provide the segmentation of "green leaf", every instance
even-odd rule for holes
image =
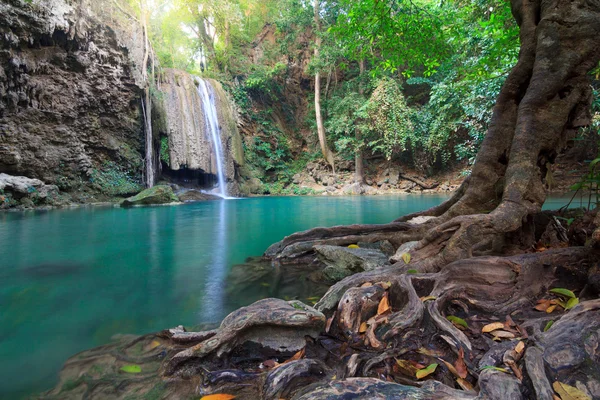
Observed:
[[[410,269],[406,271],[406,273],[411,274],[416,274],[419,272],[415,269]]]
[[[552,320],[548,321],[543,330],[545,332],[549,330],[552,326],[554,322],[555,321]]]
[[[138,365],[126,365],[122,367],[121,366],[120,370],[127,373],[141,373],[142,371],[140,366]]]
[[[437,368],[438,364],[434,363],[432,364],[431,364],[425,368],[416,371],[416,375],[417,379],[421,379],[435,372],[436,368]]]
[[[452,316],[447,316],[447,318],[449,321],[461,326],[465,327],[463,328],[468,328],[468,324],[467,323],[464,319],[454,316],[450,315]]]
[[[565,310],[568,310],[574,307],[578,304],[579,304],[579,299],[575,297],[573,297],[568,300],[565,307],[564,306]]]
[[[351,244],[347,247],[351,249],[356,249],[360,247],[356,244]]]
[[[574,293],[571,291],[567,289],[561,288],[556,288],[549,290],[552,293],[558,294],[564,296],[568,298],[574,298],[576,297]]]

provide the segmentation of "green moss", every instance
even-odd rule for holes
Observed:
[[[90,176],[90,182],[97,185],[98,189],[104,194],[112,196],[121,196],[128,195],[139,192],[143,187],[139,176],[135,176],[131,171],[126,171],[120,166],[113,162],[107,161],[102,166],[100,169],[93,169]]]
[[[169,167],[170,165],[169,142],[169,138],[166,136],[161,136],[160,141],[160,160],[167,164]]]

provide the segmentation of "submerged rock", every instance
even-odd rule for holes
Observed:
[[[132,197],[126,199],[121,202],[121,206],[126,207],[138,205],[169,204],[167,203],[179,202],[179,198],[174,193],[170,186],[164,185],[158,185],[151,188],[147,189]]]
[[[375,249],[353,248],[325,245],[314,246],[314,249],[320,261],[327,265],[323,273],[327,278],[334,281],[338,281],[346,277],[359,272],[369,271],[382,266],[389,265],[388,258],[383,251]]]

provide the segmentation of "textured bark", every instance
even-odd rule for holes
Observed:
[[[363,161],[362,140],[362,131],[357,127],[355,130],[355,137],[357,145],[355,157],[355,183],[360,184],[365,184],[364,171]],[[365,71],[365,62],[362,58],[359,63],[360,73],[361,78]],[[359,87],[359,93],[361,96],[364,95],[364,88],[362,84]]]

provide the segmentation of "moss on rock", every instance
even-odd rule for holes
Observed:
[[[171,187],[166,185],[158,185],[151,188],[147,189],[132,197],[126,199],[121,202],[121,206],[126,207],[141,205],[164,204],[179,202],[178,197],[174,193]]]

